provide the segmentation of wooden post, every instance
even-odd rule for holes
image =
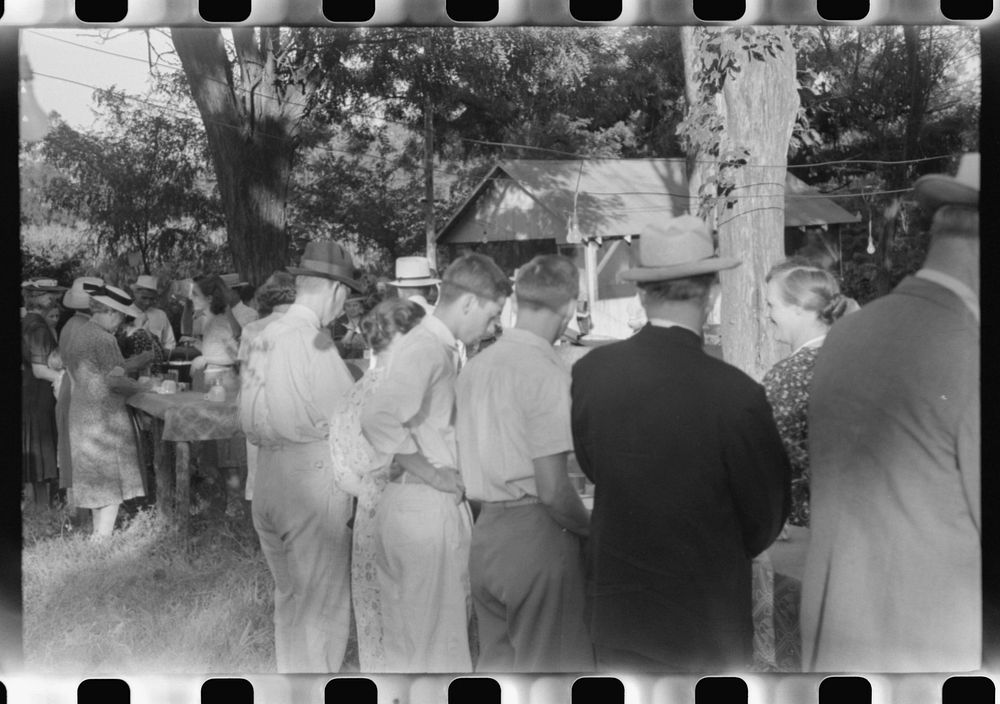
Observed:
[[[591,238],[586,241],[585,246],[585,267],[587,288],[587,292],[591,314],[593,316],[594,307],[597,299],[598,289],[598,276],[597,257],[599,245],[595,239]]]
[[[162,515],[170,515],[173,510],[174,489],[173,484],[174,471],[169,462],[169,451],[163,440],[163,431],[164,423],[163,419],[152,417],[151,429],[153,444],[153,458],[156,483],[156,504]]]
[[[190,516],[190,443],[186,441],[179,441],[175,443],[176,463],[176,490],[177,502],[176,507],[178,524],[183,534],[187,532]]]

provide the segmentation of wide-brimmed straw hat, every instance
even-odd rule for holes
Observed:
[[[140,275],[131,287],[135,290],[141,289],[158,292],[159,283],[157,277],[149,275]]]
[[[637,244],[638,254],[638,265],[623,272],[621,278],[628,281],[645,282],[664,281],[712,273],[738,266],[741,262],[737,259],[729,257],[717,257],[712,236],[706,224],[698,216],[684,215],[669,220],[648,225],[642,230]]]
[[[95,286],[88,284],[83,285],[84,290],[90,293],[91,300],[101,303],[128,316],[137,317],[142,315],[142,311],[133,305],[133,299],[127,292],[122,289],[106,284],[102,286]]]
[[[341,282],[358,292],[363,292],[363,285],[353,277],[355,272],[352,258],[347,250],[338,243],[330,240],[309,241],[306,247],[298,267],[286,267],[288,272],[295,275],[304,275],[325,278]]]
[[[67,291],[67,287],[59,285],[55,279],[43,278],[39,278],[22,282],[21,286],[24,291],[31,293],[46,293]]]
[[[395,272],[396,280],[389,282],[392,286],[401,287],[417,287],[438,284],[441,280],[432,276],[429,258],[420,256],[408,256],[395,259]]]
[[[89,308],[90,300],[90,295],[84,287],[86,285],[92,288],[100,287],[104,285],[103,279],[96,277],[85,276],[76,278],[70,288],[65,294],[63,298],[63,305],[68,308],[78,310],[85,310]]]
[[[964,205],[978,207],[980,186],[980,154],[975,151],[961,155],[957,172],[954,177],[942,174],[932,174],[923,176],[914,183],[915,195],[920,205],[932,211],[944,205]]]

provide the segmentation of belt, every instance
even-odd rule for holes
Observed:
[[[497,501],[482,501],[482,508],[488,508],[504,509],[530,505],[540,504],[540,498],[533,496],[527,495],[521,498],[513,500]]]
[[[430,484],[418,476],[410,472],[404,471],[401,474],[390,479],[390,483],[403,484],[413,484],[426,485],[430,486]]]

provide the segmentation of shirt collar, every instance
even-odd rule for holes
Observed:
[[[301,304],[292,303],[284,315],[294,318],[298,318],[306,322],[317,329],[320,329],[320,321],[318,315],[311,309]]]
[[[446,324],[433,314],[426,314],[420,323],[427,328],[447,347],[457,349],[457,340]]]
[[[535,333],[521,328],[513,327],[504,330],[498,342],[508,342],[512,344],[519,344],[528,346],[539,350],[548,356],[553,356],[558,358],[558,354],[550,343]]]
[[[936,283],[950,290],[959,297],[974,316],[976,320],[980,322],[980,306],[978,297],[969,286],[957,278],[943,272],[929,268],[922,268],[914,276]]]

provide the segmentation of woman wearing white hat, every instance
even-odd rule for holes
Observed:
[[[120,502],[143,495],[143,486],[131,422],[125,406],[125,397],[149,387],[124,376],[125,361],[113,334],[128,316],[139,315],[130,295],[118,287],[85,285],[90,294],[91,319],[74,333],[66,346],[63,360],[70,376],[73,389],[69,409],[69,432],[73,455],[74,500],[78,507],[93,510],[93,538],[108,536],[112,532]]]

